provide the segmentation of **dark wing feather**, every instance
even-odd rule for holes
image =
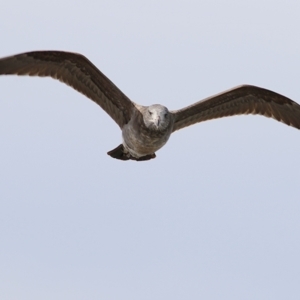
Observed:
[[[286,124],[300,129],[300,105],[286,97],[266,89],[248,85],[243,85],[205,99],[185,108],[172,112],[175,118],[173,132],[196,123],[208,120],[242,114],[257,114],[273,118]]]
[[[85,57],[79,54],[59,51],[38,51],[36,52],[30,52],[4,58],[0,59],[0,74],[10,74],[36,76],[42,77],[47,76],[60,80],[90,98],[106,111],[115,121],[121,128],[129,121],[133,110],[136,106],[103,74]]]

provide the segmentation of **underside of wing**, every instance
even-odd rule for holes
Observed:
[[[47,76],[61,81],[77,90],[95,102],[109,114],[121,128],[130,120],[131,114],[134,108],[134,104],[102,73],[85,57],[79,54],[59,51],[37,51],[35,52],[30,52],[0,59],[0,74],[10,74],[36,76],[44,77]]]
[[[291,126],[300,129],[300,105],[286,97],[266,89],[248,85],[243,85],[205,99],[182,109],[172,112],[175,118],[175,122],[173,132],[191,125],[208,120],[225,117],[243,114],[257,114],[272,118]]]

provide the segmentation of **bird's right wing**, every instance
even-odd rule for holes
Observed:
[[[59,51],[35,51],[16,55],[0,59],[0,74],[10,74],[36,76],[44,77],[47,76],[61,81],[72,87],[86,96],[95,102],[110,115],[121,128],[128,122],[135,107],[134,103],[128,98],[102,73],[85,57],[79,54]]]

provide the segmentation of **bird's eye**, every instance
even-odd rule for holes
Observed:
[[[168,115],[168,113],[165,113],[164,116],[166,119]]]
[[[149,115],[152,115],[152,113],[153,112],[149,111]]]

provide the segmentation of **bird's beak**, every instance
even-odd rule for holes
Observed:
[[[156,120],[156,127],[159,127],[160,121],[160,116],[158,116],[158,118]]]

